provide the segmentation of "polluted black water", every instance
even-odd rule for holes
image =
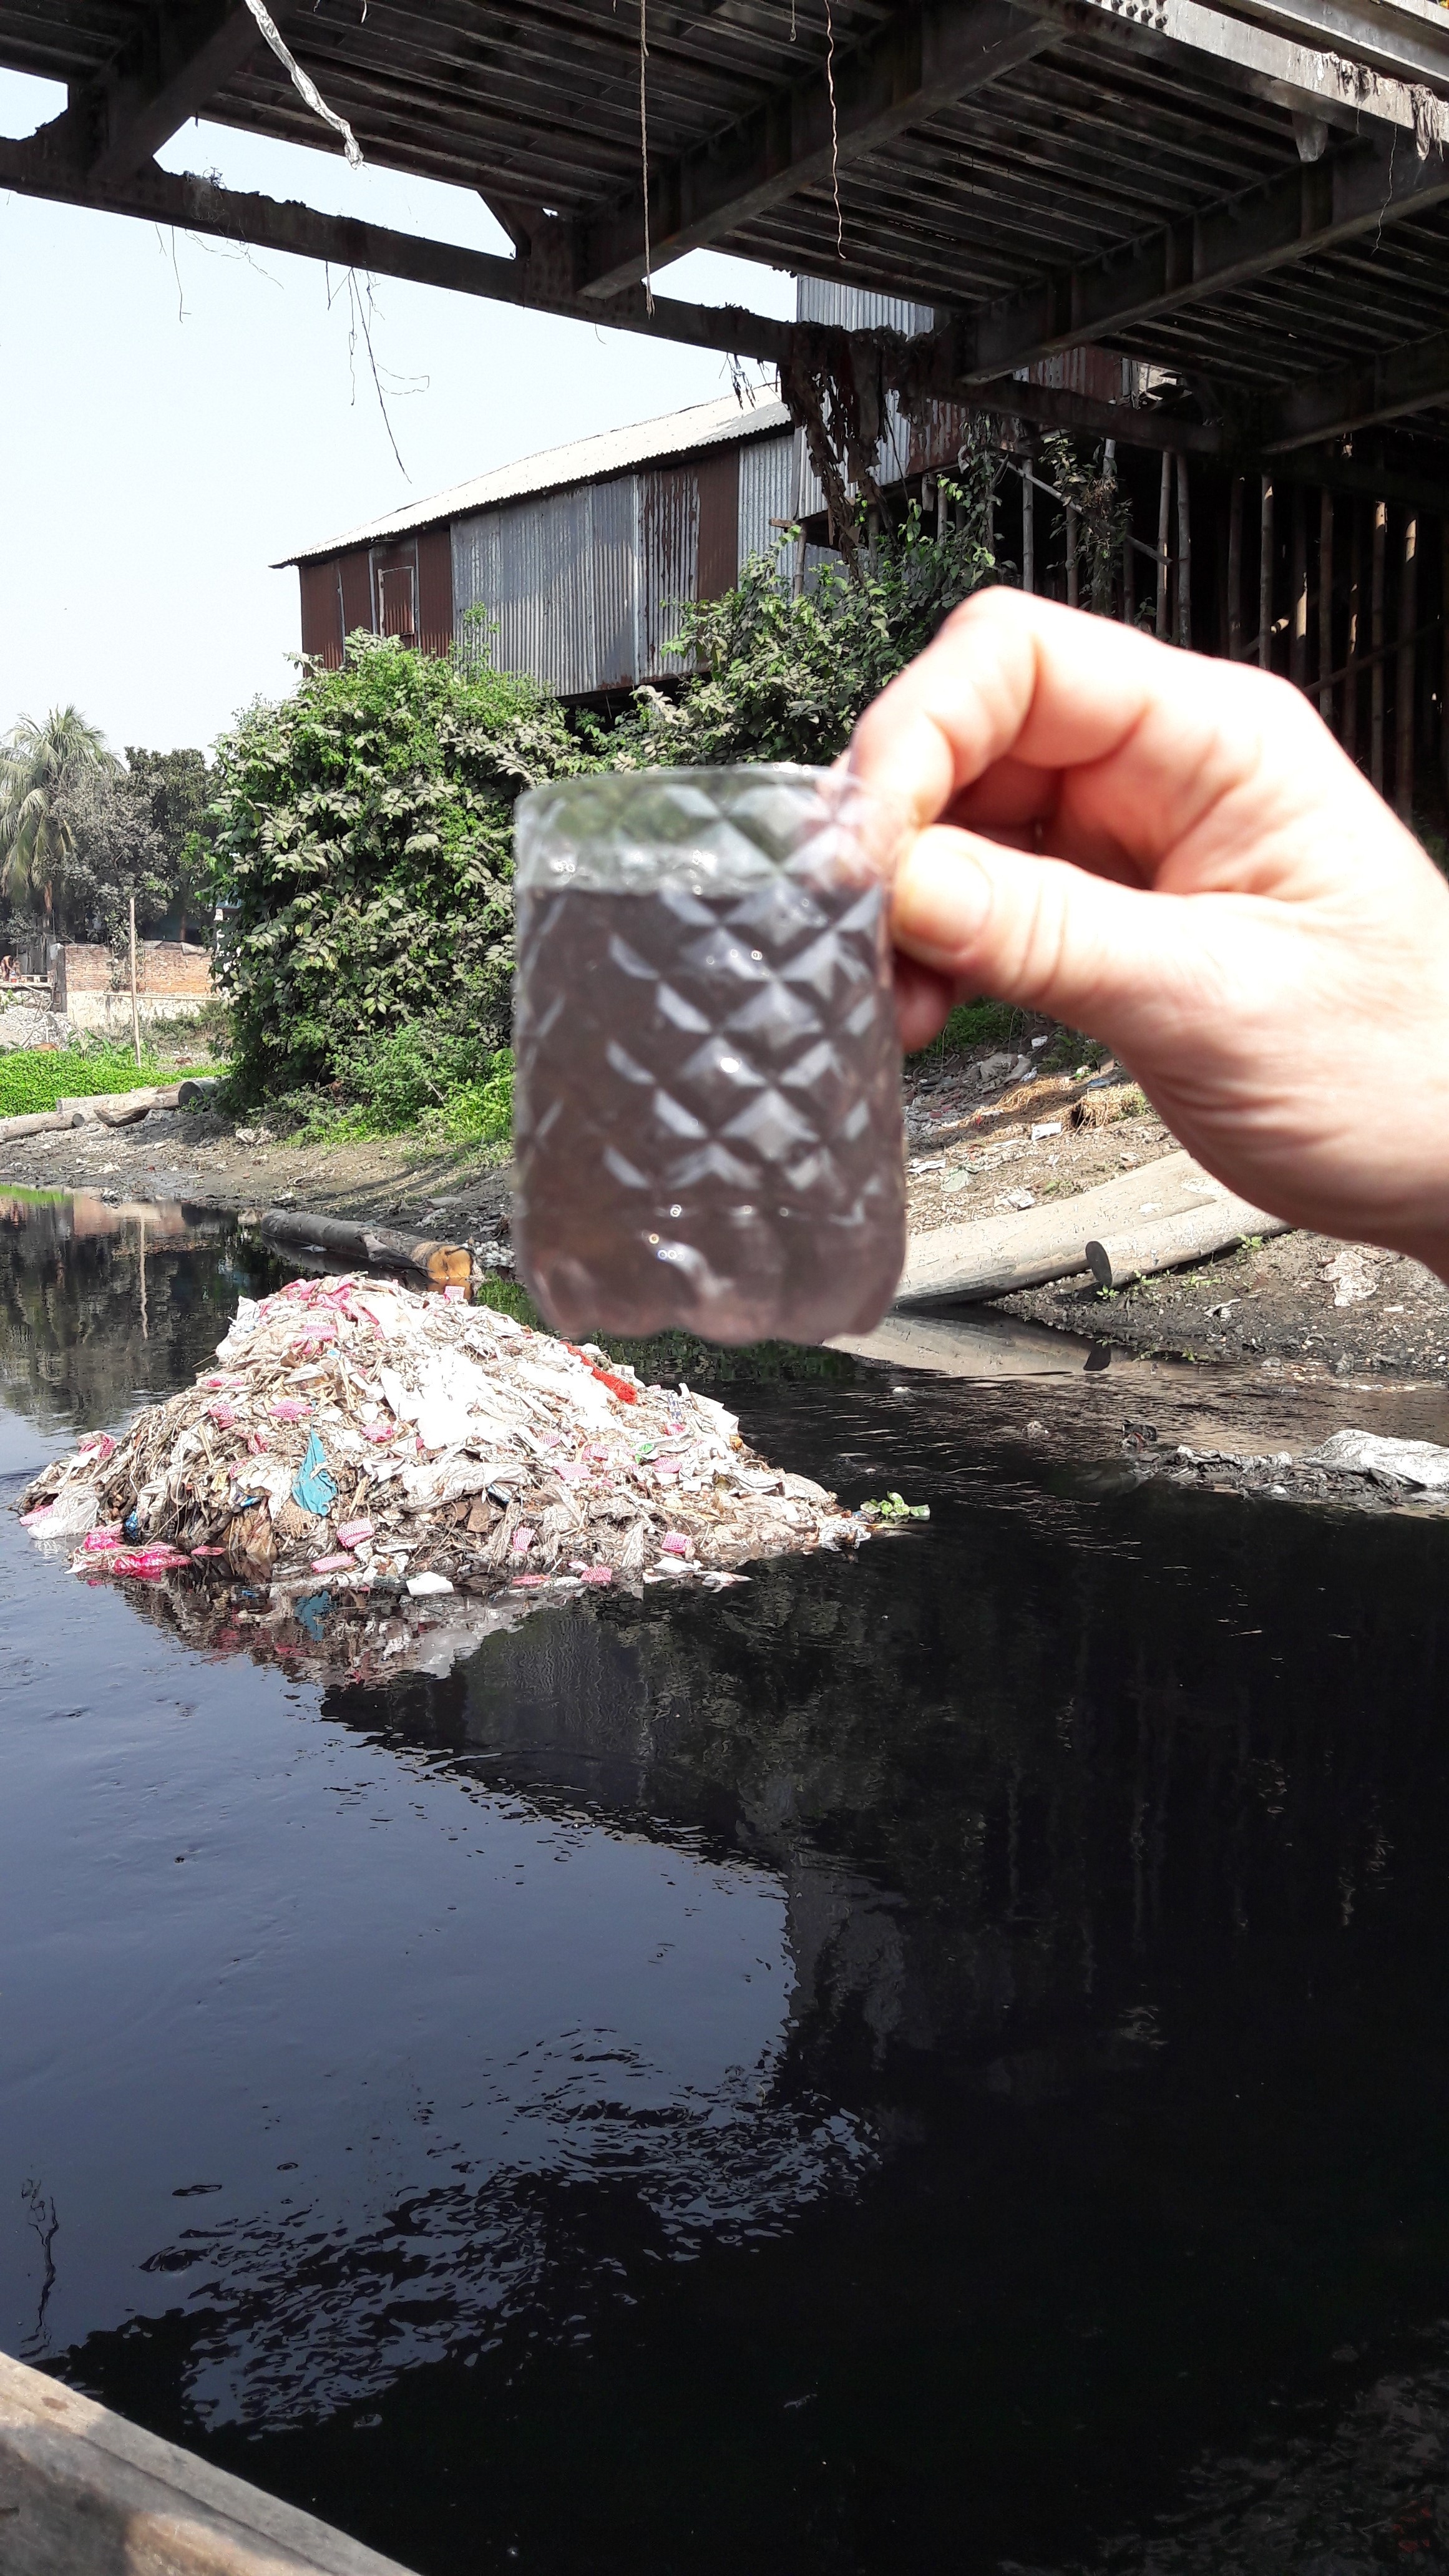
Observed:
[[[29,1543],[8,1507],[48,1454],[203,1366],[238,1296],[277,1284],[269,1261],[213,1218],[15,1194],[0,1203],[4,1718],[0,1720],[0,2344],[428,2575],[880,2571],[1245,2571],[1320,2576],[1449,2558],[1449,1611],[1444,1524],[1135,1484],[1119,1458],[1123,1412],[1264,1409],[1264,1389],[1047,1361],[1007,1335],[988,1378],[814,1353],[719,1360],[748,1439],[855,1500],[896,1487],[932,1517],[850,1559],[793,1559],[718,1597],[661,1592],[544,1609],[443,1674],[332,1688],[184,1638],[119,1586],[87,1586]],[[1271,1402],[1443,1438],[1436,1402],[1276,1390]]]

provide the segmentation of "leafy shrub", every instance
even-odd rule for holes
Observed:
[[[996,575],[985,532],[996,467],[985,455],[963,467],[963,481],[947,487],[959,516],[940,537],[928,529],[914,503],[898,527],[884,531],[857,579],[842,568],[822,567],[812,588],[793,596],[772,557],[757,556],[744,567],[737,587],[719,600],[683,606],[676,650],[694,654],[704,667],[674,703],[653,689],[638,692],[635,713],[618,724],[603,748],[610,765],[707,765],[738,761],[830,762],[845,747],[856,718],[893,676],[930,641],[950,609]]]
[[[331,1086],[371,1048],[415,1022],[437,1018],[475,1033],[471,1081],[508,1037],[511,967],[511,827],[513,802],[523,789],[586,764],[557,703],[531,681],[422,656],[393,640],[356,635],[339,672],[309,671],[289,701],[256,705],[217,747],[218,786],[211,812],[217,891],[226,909],[218,937],[218,976],[232,1003],[239,1096],[254,1099]]]

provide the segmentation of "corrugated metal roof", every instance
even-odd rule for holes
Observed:
[[[344,551],[453,520],[499,504],[593,482],[639,467],[774,433],[790,427],[786,405],[774,399],[742,409],[732,393],[714,401],[548,450],[450,489],[402,511],[351,530],[325,543],[308,546],[280,559],[273,568],[321,560]]]

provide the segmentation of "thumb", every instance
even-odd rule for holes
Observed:
[[[1099,1034],[1122,1032],[1148,1014],[1155,1021],[1186,983],[1200,985],[1209,964],[1189,918],[1189,900],[1106,881],[1069,863],[1017,851],[955,827],[936,826],[918,835],[902,860],[893,886],[891,928],[897,949],[959,988],[966,986]]]

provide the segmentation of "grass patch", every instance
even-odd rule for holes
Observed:
[[[0,1118],[53,1112],[62,1097],[92,1096],[176,1081],[194,1068],[178,1065],[167,1056],[144,1051],[141,1066],[137,1068],[132,1048],[125,1044],[101,1044],[56,1050],[18,1049],[0,1054]]]
[[[1024,1027],[1026,1016],[1017,1007],[982,998],[955,1006],[937,1038],[908,1061],[918,1065],[956,1053],[966,1053],[983,1044],[1003,1047]]]

